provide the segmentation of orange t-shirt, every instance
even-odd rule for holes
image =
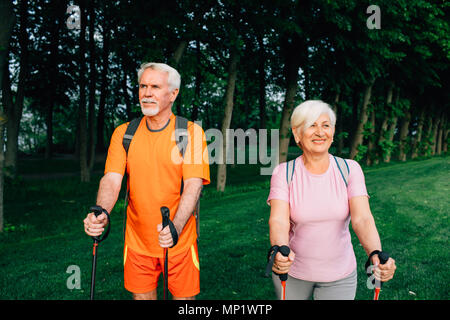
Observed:
[[[180,192],[182,179],[186,180],[193,177],[202,178],[204,185],[210,183],[209,165],[207,147],[205,135],[201,127],[193,122],[188,121],[188,144],[183,159],[180,154],[175,139],[175,115],[172,114],[167,125],[160,130],[152,131],[148,128],[145,116],[141,121],[131,142],[128,152],[128,159],[122,143],[128,122],[117,127],[112,135],[105,167],[105,173],[112,172],[123,174],[127,169],[129,197],[125,238],[125,244],[131,249],[140,254],[156,257],[163,257],[163,248],[159,247],[157,225],[163,222],[160,207],[165,206],[170,209],[170,220],[174,219],[181,197]],[[197,238],[195,217],[191,215],[179,237],[177,245],[169,249],[169,253],[174,255],[188,250]]]

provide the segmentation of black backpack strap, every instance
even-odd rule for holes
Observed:
[[[122,143],[127,155],[128,155],[128,151],[132,140],[137,129],[138,128],[143,117],[139,117],[132,120],[130,122],[123,137],[123,139]],[[127,185],[126,195],[125,193],[124,211],[123,232],[123,240],[125,241],[126,224],[127,214],[127,208],[128,204],[129,194],[128,186]],[[126,174],[126,169],[125,171],[125,176]]]
[[[176,143],[181,155],[183,158],[188,144],[188,129],[187,131],[188,124],[188,120],[185,118],[180,116],[176,116],[175,125],[175,135]],[[199,197],[199,198],[194,209],[193,214],[196,220],[197,242],[200,235],[200,227],[199,223],[200,215],[200,198],[202,194],[202,190]],[[183,193],[184,186],[183,178],[181,182],[180,195]]]
[[[184,154],[186,150],[188,142],[188,133],[187,129],[188,125],[188,120],[185,118],[180,116],[176,116],[175,125],[175,135],[176,143],[180,152],[182,157],[184,157]]]
[[[182,157],[184,158],[184,155],[187,147],[188,141],[188,130],[187,132],[188,120],[185,118],[180,116],[176,116],[175,125],[175,140],[178,148]],[[180,194],[182,194],[184,187],[184,185],[183,178],[181,182]]]
[[[130,122],[127,128],[123,138],[123,146],[127,154],[128,154],[129,147],[131,143],[133,137],[142,119],[142,117],[138,117],[140,118],[136,118],[131,121]]]

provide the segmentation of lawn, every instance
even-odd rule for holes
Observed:
[[[88,299],[89,295],[92,251],[92,242],[83,232],[83,220],[89,207],[95,200],[100,174],[95,174],[91,183],[80,183],[77,177],[69,177],[8,181],[5,192],[5,210],[6,230],[0,237],[0,299]],[[388,164],[364,169],[371,207],[384,248],[398,262],[395,279],[385,284],[381,296],[383,300],[450,299],[448,264],[450,260],[448,241],[449,229],[449,201],[450,161],[448,157],[438,157],[431,159]],[[201,202],[199,254],[201,273],[201,292],[197,299],[275,299],[271,279],[263,277],[269,243],[268,228],[269,208],[265,202],[269,191],[270,176],[259,176],[259,167],[247,165],[228,166],[227,191],[219,195],[212,185],[205,188]],[[130,295],[123,287],[123,236],[122,232],[123,212],[123,200],[119,200],[112,214],[112,230],[108,239],[100,245],[97,272],[96,297],[100,299],[131,299]],[[366,287],[366,277],[363,268],[366,258],[365,253],[352,231],[352,238],[358,265],[358,282],[357,299],[371,299],[373,292]],[[63,173],[64,163],[54,162],[49,166],[39,160],[27,160],[18,168],[27,168],[26,174],[50,171],[56,166]],[[71,274],[65,271],[73,264],[81,269],[81,289],[67,289],[67,281]],[[215,181],[215,167],[210,175]]]

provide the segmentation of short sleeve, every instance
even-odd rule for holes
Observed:
[[[270,205],[270,200],[275,199],[281,200],[289,202],[289,190],[286,179],[286,162],[284,162],[275,167],[272,174],[270,186],[270,192],[267,200],[267,204]]]
[[[127,127],[126,123],[119,126],[115,129],[111,138],[110,145],[108,149],[108,153],[106,161],[104,173],[111,172],[115,172],[124,175],[126,167],[126,152],[122,144],[123,138]]]
[[[352,197],[359,196],[368,196],[367,190],[366,188],[364,175],[361,167],[356,161],[352,160],[347,160],[349,167],[349,172],[350,170],[347,191],[349,201]]]
[[[208,152],[207,146],[206,137],[202,128],[198,125],[189,121],[188,131],[189,137],[183,161],[183,180],[186,180],[190,178],[203,178],[203,184],[206,185],[210,183],[210,176]]]

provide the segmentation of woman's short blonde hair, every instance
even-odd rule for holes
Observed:
[[[302,103],[295,108],[291,116],[291,128],[297,128],[301,127],[303,132],[307,128],[311,126],[323,113],[328,114],[332,126],[334,127],[336,123],[336,116],[333,110],[330,105],[320,100],[307,100]]]

